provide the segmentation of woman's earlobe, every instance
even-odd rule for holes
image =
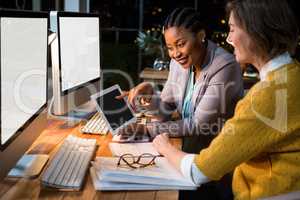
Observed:
[[[204,38],[206,38],[206,34],[204,30],[202,30],[198,32],[197,37],[199,40],[200,41],[203,43],[205,43],[206,39]]]

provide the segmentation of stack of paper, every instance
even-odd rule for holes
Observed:
[[[185,178],[172,166],[168,162],[165,157],[160,157],[156,158],[154,166],[150,166],[145,168],[133,169],[127,166],[116,166],[119,158],[113,157],[97,157],[95,161],[96,162],[92,162],[92,166],[90,170],[94,186],[96,190],[180,190],[194,190],[198,187],[193,182]]]

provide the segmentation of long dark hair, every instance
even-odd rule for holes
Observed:
[[[283,53],[287,51],[293,54],[295,50],[297,44],[298,36],[298,29],[296,20],[293,12],[289,6],[286,0],[232,0],[227,3],[226,10],[228,17],[230,13],[232,13],[237,22],[251,37],[260,53],[263,53],[271,59],[278,55]]]

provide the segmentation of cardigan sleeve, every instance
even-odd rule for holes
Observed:
[[[279,116],[284,115],[284,113],[278,113],[278,106],[276,103],[278,96],[276,92],[279,88],[266,84],[260,82],[251,89],[244,99],[238,103],[234,117],[226,122],[221,132],[212,142],[209,147],[201,151],[199,155],[196,156],[194,161],[198,167],[200,171],[212,180],[217,180],[240,164],[245,162],[263,152],[273,145],[274,145],[288,135],[277,129],[278,123],[282,123],[282,121],[275,118]],[[286,104],[282,106],[287,106]]]

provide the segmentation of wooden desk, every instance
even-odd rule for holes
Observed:
[[[127,191],[107,192],[95,191],[89,173],[85,181],[83,190],[78,192],[65,192],[43,187],[40,184],[39,178],[30,180],[25,179],[13,180],[7,179],[0,183],[0,199],[9,199],[13,200],[18,199],[57,199],[61,200],[74,199],[81,199],[88,200],[92,199],[109,200],[141,200],[139,199],[148,200],[178,200],[178,191]],[[112,155],[109,149],[108,145],[112,138],[110,134],[106,136],[90,135],[81,134],[79,130],[80,126],[73,127],[69,127],[61,121],[50,120],[47,127],[34,143],[27,153],[32,154],[48,154],[52,156],[66,137],[71,134],[85,138],[95,138],[99,147],[96,153],[96,156],[110,156]],[[176,139],[172,139],[172,143],[175,145],[180,146],[180,140]]]

